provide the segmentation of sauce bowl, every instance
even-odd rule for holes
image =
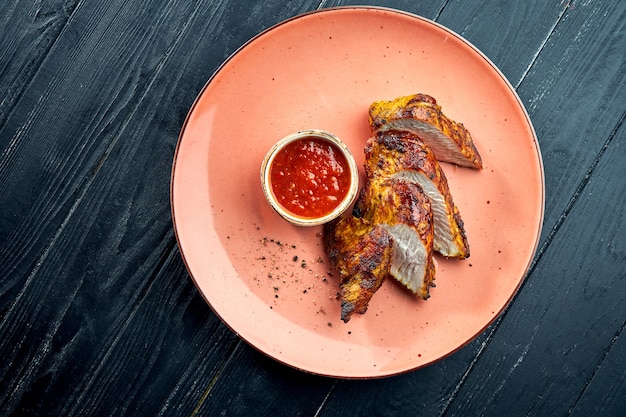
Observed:
[[[346,211],[354,201],[358,193],[359,181],[358,169],[354,158],[348,147],[336,136],[323,130],[311,129],[296,132],[281,139],[266,153],[261,166],[261,183],[264,194],[271,207],[286,220],[297,226],[314,226],[326,223],[338,217]]]

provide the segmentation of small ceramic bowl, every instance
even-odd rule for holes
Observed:
[[[261,183],[264,194],[268,202],[275,211],[286,220],[298,226],[314,226],[326,223],[338,217],[350,207],[358,194],[359,180],[358,168],[354,158],[348,147],[337,136],[325,131],[312,129],[300,131],[287,136],[276,143],[266,154],[261,165]]]

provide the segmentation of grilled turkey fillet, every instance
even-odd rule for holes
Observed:
[[[365,148],[365,171],[368,178],[403,178],[408,181],[418,183],[429,198],[433,212],[434,226],[434,250],[447,257],[466,258],[470,256],[469,246],[464,227],[459,211],[452,198],[446,177],[442,169],[430,148],[411,132],[385,131],[379,132],[369,139]]]
[[[377,101],[371,104],[369,111],[370,126],[373,132],[392,130],[400,130],[413,132],[431,147],[437,159],[441,161],[450,162],[462,166],[480,169],[483,167],[481,157],[476,148],[469,132],[462,123],[458,123],[444,115],[440,107],[434,98],[425,94],[416,94],[397,98],[390,101]]]
[[[369,117],[372,134],[365,148],[365,167],[366,181],[355,204],[352,215],[325,225],[325,247],[331,262],[341,277],[341,319],[346,323],[354,313],[364,314],[372,297],[388,276],[393,277],[421,299],[429,298],[435,275],[436,265],[433,256],[434,249],[446,257],[469,258],[469,247],[461,217],[451,195],[445,175],[438,161],[444,161],[467,167],[482,169],[482,160],[467,129],[444,115],[434,98],[421,93],[388,101],[377,101],[370,106]]]
[[[340,275],[341,283],[341,319],[345,322],[349,321],[353,313],[364,314],[373,295],[380,287],[387,276],[395,278],[418,297],[424,299],[430,298],[429,289],[432,287],[436,269],[432,251],[433,239],[433,227],[431,207],[427,197],[423,193],[419,185],[400,179],[377,179],[366,183],[355,205],[352,216],[346,217],[325,226],[325,248],[333,265]]]
[[[325,226],[325,246],[331,262],[340,275],[341,301],[341,319],[347,323],[355,312],[361,314],[365,313],[369,302],[374,293],[378,290],[389,273],[392,261],[393,239],[388,231],[380,225],[372,225],[364,219],[350,216]]]
[[[357,201],[353,212],[355,216],[364,218],[368,223],[379,225],[386,229],[393,239],[392,261],[389,274],[420,298],[427,299],[430,295],[429,290],[433,283],[436,268],[433,256],[433,244],[434,232],[432,212],[430,202],[419,185],[402,179],[375,178],[369,180],[363,189]]]

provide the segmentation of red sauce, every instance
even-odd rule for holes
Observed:
[[[290,143],[286,146],[275,156],[270,169],[270,178],[272,190],[278,201],[285,209],[296,215],[307,218],[317,218],[328,214],[342,202],[349,190],[351,178],[348,162],[338,147],[330,142],[314,137],[306,137]]]

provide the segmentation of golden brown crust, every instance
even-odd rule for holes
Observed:
[[[392,276],[420,298],[425,299],[429,298],[436,270],[432,252],[433,238],[433,221],[430,203],[418,184],[399,179],[375,179],[367,182],[355,204],[353,216],[346,217],[326,225],[324,237],[325,247],[332,264],[339,273],[341,281],[341,320],[348,322],[353,313],[364,314],[374,293],[378,290],[387,276]]]
[[[325,246],[332,264],[339,273],[341,281],[341,318],[346,324],[354,313],[362,314],[366,312],[368,304],[374,293],[378,290],[389,273],[392,257],[393,240],[389,233],[382,227],[377,225],[371,225],[364,219],[350,216],[329,224],[325,228]]]
[[[435,236],[434,249],[446,257],[468,258],[470,253],[468,242],[461,217],[458,209],[453,200],[444,171],[439,164],[430,148],[411,132],[391,132],[379,132],[368,140],[365,150],[365,171],[368,178],[383,178],[401,177],[420,183],[431,200],[435,219]]]
[[[469,247],[459,211],[453,201],[444,172],[439,164],[439,160],[474,168],[482,168],[482,161],[469,133],[461,123],[457,123],[443,115],[434,98],[421,94],[399,98],[392,101],[377,101],[370,106],[370,124],[373,134],[365,148],[365,167],[366,181],[356,202],[351,216],[333,222],[325,226],[325,247],[332,264],[339,273],[341,281],[341,319],[347,323],[354,313],[365,314],[372,296],[381,286],[387,276],[391,276],[404,285],[419,298],[428,299],[436,271],[433,249],[448,257],[465,258],[469,256]]]
[[[377,101],[371,104],[369,111],[370,126],[373,132],[389,130],[406,130],[414,132],[432,148],[438,160],[454,163],[463,166],[481,169],[483,166],[481,157],[469,132],[462,123],[458,123],[445,116],[434,98],[424,94],[416,94],[397,98],[390,101]]]
[[[363,189],[355,205],[354,215],[363,218],[370,224],[381,225],[389,230],[395,230],[394,226],[404,226],[417,236],[422,248],[410,247],[419,244],[409,236],[397,236],[398,231],[390,233],[394,239],[394,258],[391,269],[390,274],[420,298],[425,299],[430,298],[429,290],[435,277],[435,265],[433,257],[433,245],[434,233],[432,212],[430,202],[418,184],[399,179],[375,178],[369,180]],[[394,273],[394,265],[399,268],[398,261],[407,255],[406,250],[415,250],[405,261],[412,264],[411,271]]]

